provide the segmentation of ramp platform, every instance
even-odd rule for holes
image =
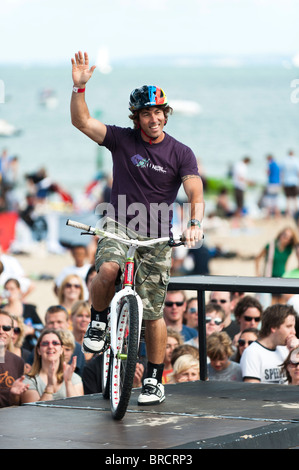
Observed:
[[[299,410],[298,387],[294,386],[224,382],[197,381],[178,384],[166,385],[166,401],[159,406],[141,407],[137,405],[138,389],[133,390],[128,410],[122,421],[114,421],[111,415],[109,401],[103,399],[101,394],[88,395],[55,401],[32,403],[18,407],[4,408],[0,410],[0,449],[104,449],[143,450],[162,449],[177,453],[200,449],[286,449],[299,447]],[[123,455],[120,451],[114,455]],[[100,453],[102,459],[106,453]]]

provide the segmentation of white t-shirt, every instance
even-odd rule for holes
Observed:
[[[285,377],[281,372],[281,367],[280,367],[286,358],[289,352],[287,346],[277,346],[275,350],[271,350],[263,346],[257,341],[255,341],[243,352],[240,363],[242,371],[243,381],[244,378],[257,379],[264,383],[269,383],[280,384],[285,383]]]

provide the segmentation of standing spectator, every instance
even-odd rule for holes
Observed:
[[[248,166],[251,162],[250,157],[246,156],[241,160],[236,163],[233,168],[233,181],[236,209],[235,215],[239,217],[241,216],[244,210],[245,190],[246,192],[247,187],[250,183],[248,179]]]
[[[275,277],[282,277],[286,270],[286,265],[289,258],[295,245],[299,242],[297,232],[291,227],[286,227],[278,233],[277,237],[266,245],[255,258],[256,276]],[[261,268],[261,261],[264,260],[264,273]]]
[[[278,207],[278,198],[281,188],[281,183],[280,168],[278,164],[272,155],[267,155],[267,177],[266,200],[267,210],[269,216],[280,216],[280,211]]]
[[[228,334],[222,331],[223,332],[213,332],[207,339],[207,355],[211,361],[208,365],[208,374],[209,380],[226,381],[242,381],[242,374],[240,365],[230,360],[233,353],[232,342]]]
[[[262,324],[258,340],[254,342],[243,352],[240,363],[244,382],[267,383],[282,383],[284,378],[281,374],[280,367],[288,355],[289,350],[297,346],[299,342],[295,335],[295,323],[296,313],[292,306],[276,304],[265,309],[263,313]]]
[[[237,303],[234,312],[235,317],[240,326],[240,332],[235,336],[233,341],[233,345],[236,346],[243,330],[251,327],[258,328],[262,318],[263,308],[261,304],[258,299],[250,295],[246,295]]]
[[[284,160],[281,166],[281,179],[282,185],[286,199],[286,214],[289,216],[294,216],[298,209],[297,198],[299,183],[299,163],[292,150],[290,150],[287,156]]]
[[[184,313],[184,324],[189,327],[191,328],[198,329],[198,302],[196,297],[191,297],[193,298],[188,299],[186,305],[186,309]]]
[[[239,326],[236,320],[232,319],[233,307],[233,295],[231,292],[223,291],[212,291],[209,298],[209,302],[215,304],[219,304],[223,309],[225,313],[225,319],[223,325],[223,329],[230,337],[233,340],[234,337],[240,330]]]
[[[13,320],[13,324],[12,337],[10,342],[8,346],[9,351],[24,359],[25,363],[30,355],[30,351],[26,349],[23,345],[25,337],[25,325],[23,319],[14,315],[10,315]]]
[[[27,390],[27,386],[24,382],[24,360],[20,357],[8,350],[8,346],[12,340],[13,328],[13,319],[7,312],[0,310],[0,378],[1,376],[0,385],[0,408],[16,405],[20,404],[20,396],[23,391]]]
[[[74,372],[76,367],[76,357],[73,357],[71,364],[67,365],[64,361],[64,357],[61,337],[57,330],[49,330],[45,329],[42,333],[38,340],[35,350],[35,356],[31,371],[27,375],[24,382],[29,385],[29,389],[22,394],[21,399],[22,403],[26,403],[40,401],[45,401],[83,395],[83,387],[81,378]]]
[[[207,337],[214,332],[218,332],[222,331],[225,318],[225,312],[219,304],[212,303],[208,303],[205,308],[205,312],[206,318],[205,317],[206,326],[206,337]],[[190,340],[185,343],[199,348],[199,340],[198,336]]]
[[[166,295],[165,303],[164,308],[164,317],[166,325],[167,326],[171,327],[180,333],[183,337],[185,342],[198,335],[197,330],[189,327],[183,324],[183,318],[184,312],[186,308],[186,299],[184,291],[168,291]]]

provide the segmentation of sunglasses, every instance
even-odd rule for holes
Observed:
[[[218,326],[223,322],[221,318],[218,318],[206,317],[206,323],[214,322],[216,326],[217,325]]]
[[[180,301],[174,302],[170,301],[166,301],[165,304],[166,307],[173,307],[171,306],[175,305],[179,307],[183,306],[184,302],[185,301]]]
[[[192,314],[196,314],[197,313],[197,309],[195,308],[190,308],[189,307],[188,312]]]
[[[12,326],[8,325],[0,325],[0,328],[2,328],[4,332],[8,332],[12,330],[13,328]]]
[[[50,345],[56,346],[60,346],[62,344],[58,341],[54,341],[56,340],[52,341],[44,341],[40,343],[40,346],[44,347],[48,347]]]
[[[255,340],[250,340],[247,342],[245,340],[243,339],[239,339],[238,342],[239,346],[245,346],[245,344],[248,343],[248,345],[252,344],[254,341]]]
[[[288,364],[292,367],[296,368],[299,364],[299,362],[288,361],[290,362]]]
[[[70,288],[75,287],[73,288],[80,289],[81,287],[81,285],[80,284],[76,284],[66,283],[65,286],[65,288]]]
[[[228,302],[228,300],[224,299],[211,299],[211,302],[214,303],[219,303],[224,304]]]
[[[261,318],[259,317],[252,317],[244,315],[244,319],[246,322],[255,321],[256,323],[260,322]]]
[[[13,329],[15,334],[20,334],[21,333],[21,329],[18,327],[14,327]]]

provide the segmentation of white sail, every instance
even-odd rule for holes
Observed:
[[[110,64],[109,56],[109,52],[107,48],[105,47],[101,47],[98,52],[96,63],[97,68],[101,73],[105,74],[109,74],[112,70],[112,68]]]

